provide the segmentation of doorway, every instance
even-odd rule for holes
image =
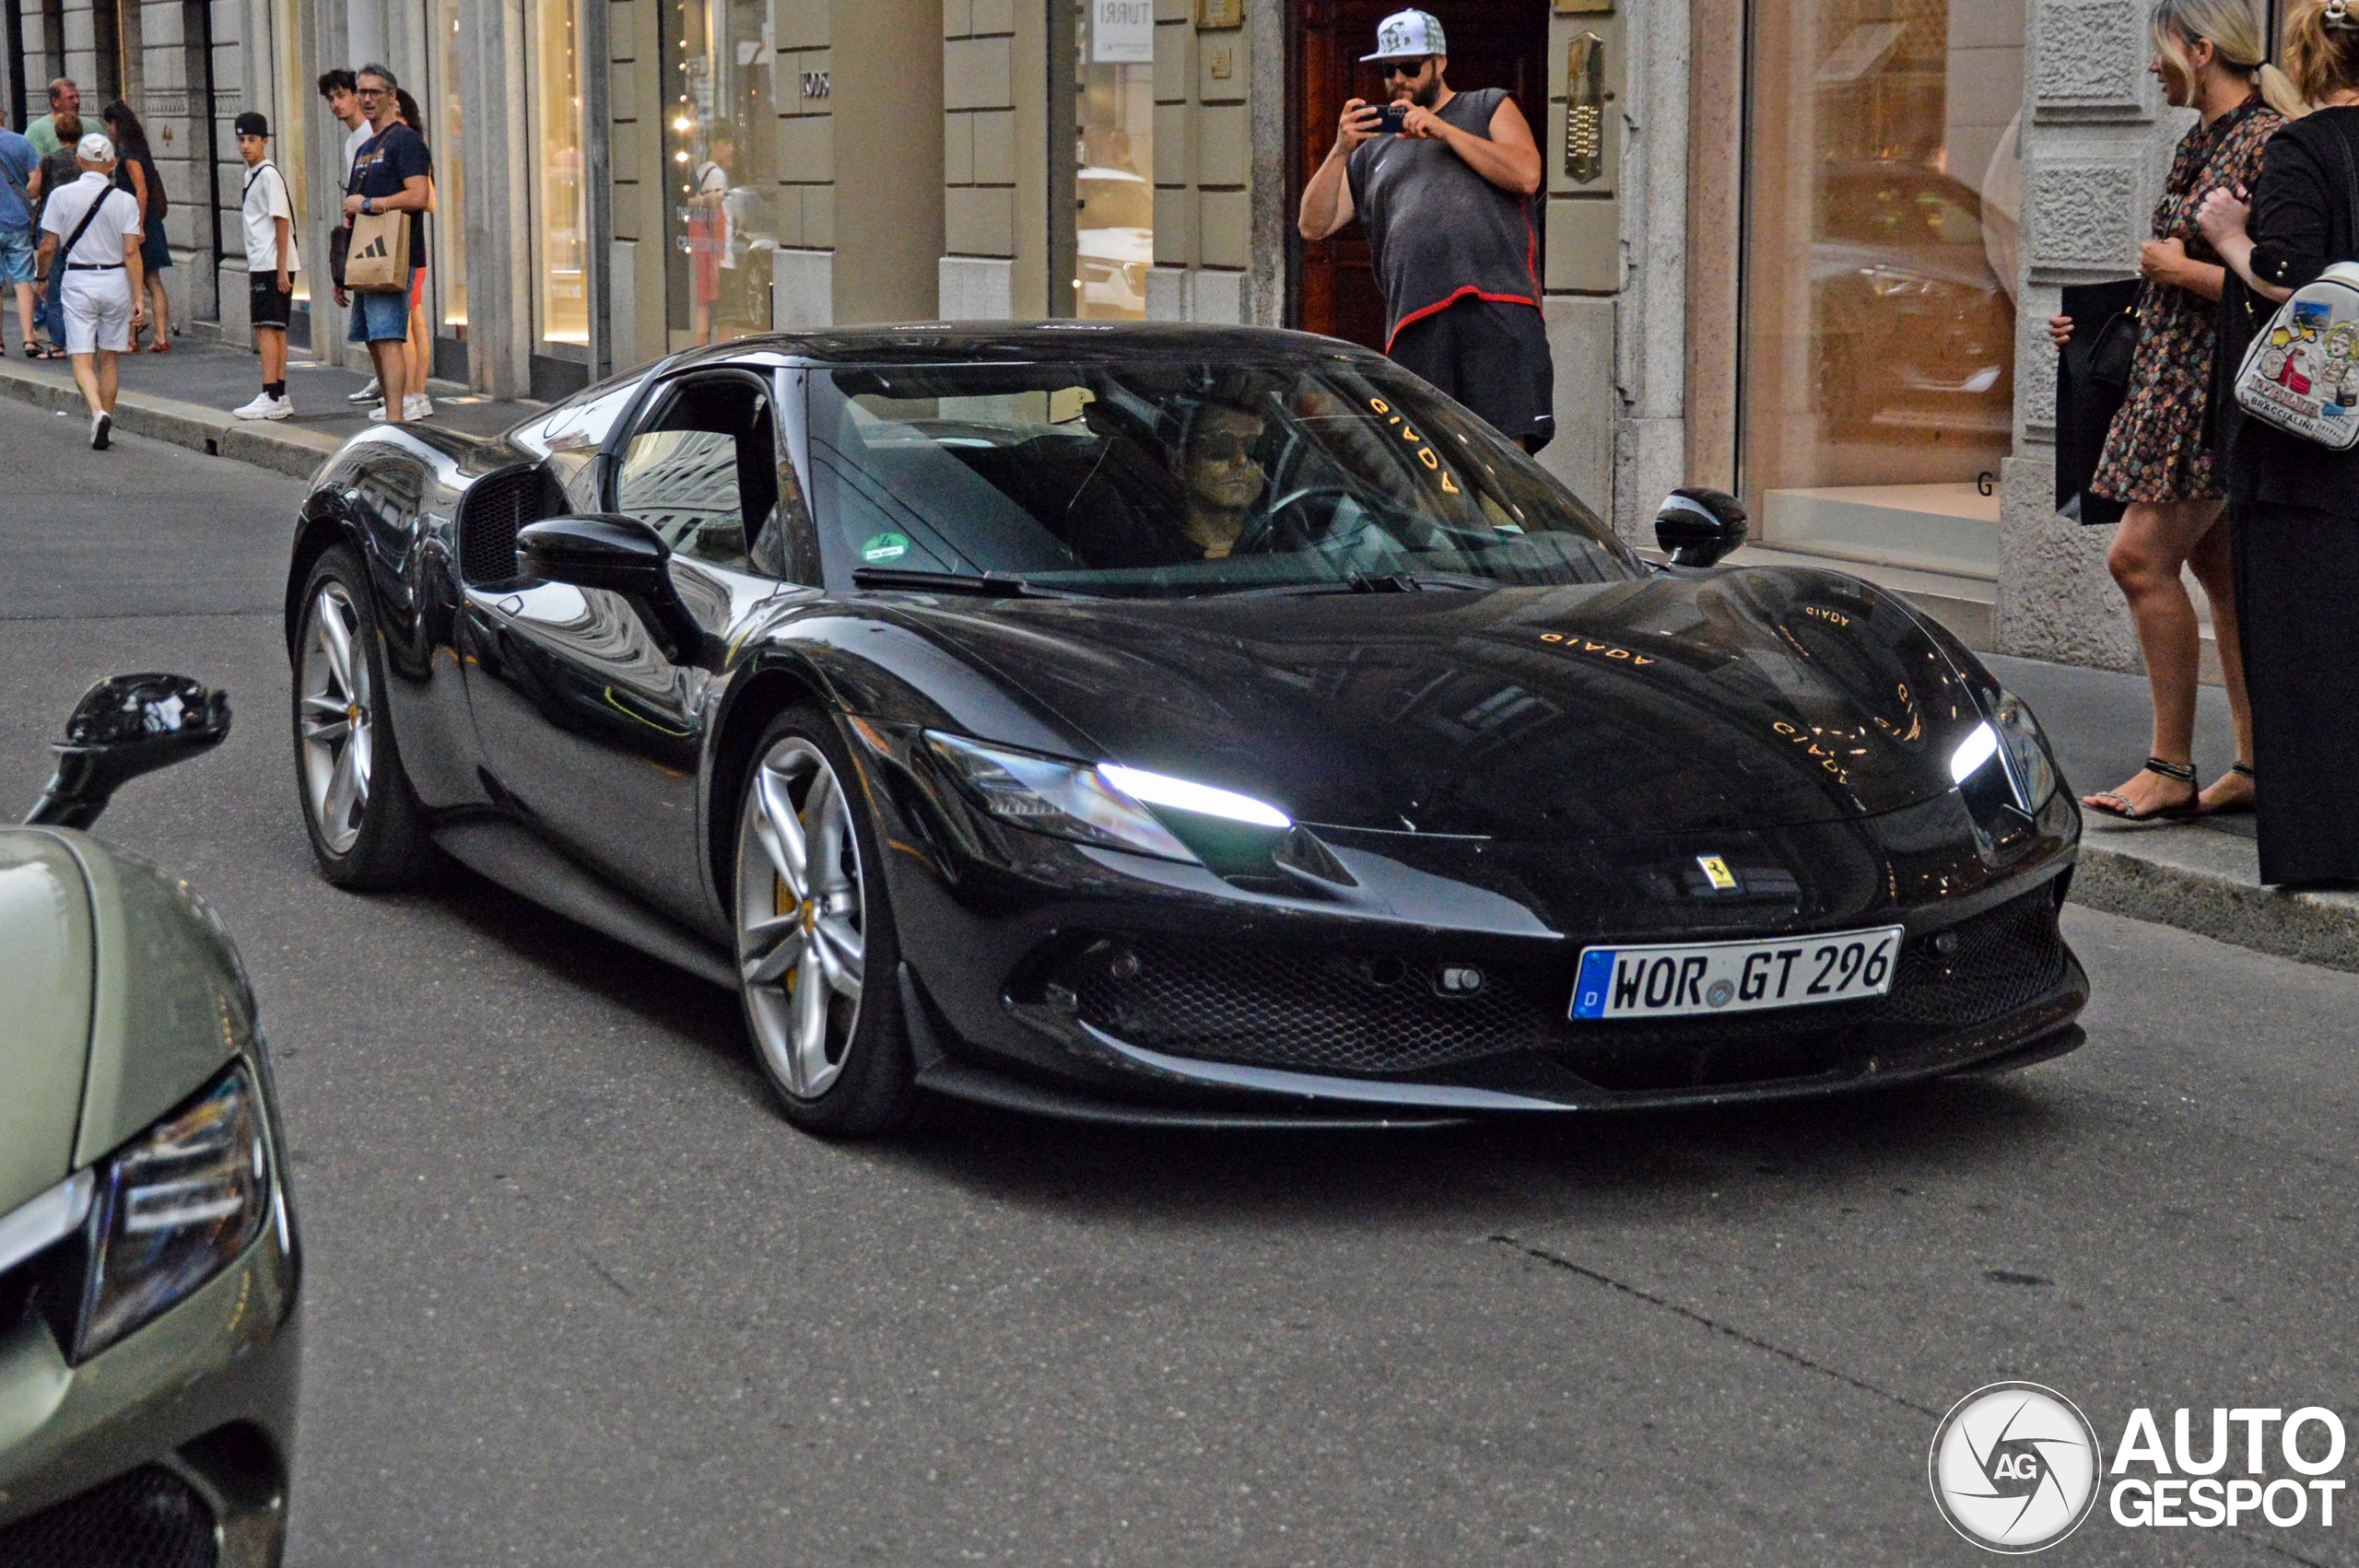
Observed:
[[[1372,51],[1379,21],[1399,8],[1399,0],[1297,0],[1292,61],[1288,232],[1304,183],[1331,148],[1343,104],[1355,96],[1381,102],[1383,85],[1358,57]],[[1453,0],[1428,6],[1441,22],[1449,45],[1448,83],[1456,92],[1497,86],[1509,88],[1538,136],[1548,123],[1547,51],[1550,8],[1547,0]],[[1289,241],[1292,262],[1288,291],[1294,326],[1382,349],[1385,312],[1364,232],[1356,224],[1325,242]]]

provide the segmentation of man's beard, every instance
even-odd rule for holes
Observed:
[[[1423,86],[1396,94],[1396,101],[1404,99],[1418,107],[1432,111],[1438,104],[1441,88],[1441,77],[1437,72],[1430,80]]]

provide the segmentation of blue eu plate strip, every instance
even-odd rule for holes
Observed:
[[[1590,949],[1584,954],[1576,985],[1572,1015],[1576,1018],[1601,1018],[1604,1015],[1616,954],[1614,950]]]

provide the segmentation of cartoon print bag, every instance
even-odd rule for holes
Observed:
[[[2349,451],[2359,439],[2359,263],[2344,262],[2330,265],[2320,277],[2294,293],[2248,347],[2234,385],[2236,402],[2249,417],[2335,451]]]

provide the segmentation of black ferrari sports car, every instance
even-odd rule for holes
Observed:
[[[838,1133],[895,1127],[928,1092],[1074,1117],[1192,1125],[1377,1123],[1805,1094],[2025,1064],[2074,1047],[2087,982],[2057,924],[2081,829],[2035,717],[1942,627],[1877,588],[1831,572],[1713,568],[1743,537],[1743,512],[1708,491],[1675,494],[1657,525],[1675,565],[1649,565],[1517,447],[1382,357],[1333,341],[1276,332],[1073,322],[991,330],[931,326],[769,337],[691,352],[595,387],[490,441],[411,426],[359,436],[323,467],[296,529],[285,604],[299,802],[322,872],[347,888],[396,884],[441,851],[553,909],[738,990],[761,1064],[796,1125]]]

